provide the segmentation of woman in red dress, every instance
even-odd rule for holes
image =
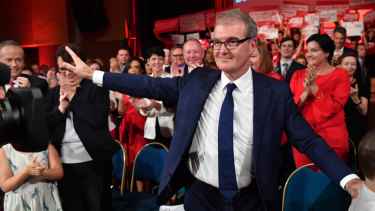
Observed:
[[[147,144],[147,142],[143,135],[146,118],[140,115],[137,108],[133,107],[132,102],[135,98],[130,96],[119,93],[116,93],[116,97],[119,99],[118,112],[123,118],[119,128],[119,140],[124,146],[126,150],[127,156],[127,172],[132,172],[135,157],[141,148]],[[144,70],[144,64],[142,60],[137,57],[132,57],[126,65],[125,72],[131,74],[141,74]]]
[[[334,44],[327,34],[313,34],[307,41],[307,51],[306,56],[308,63],[307,69],[300,70],[294,73],[290,83],[290,88],[294,95],[294,99],[304,117],[309,123],[316,133],[321,136],[343,161],[347,161],[349,153],[348,137],[348,133],[346,129],[344,106],[348,99],[350,92],[350,84],[349,75],[346,70],[332,66],[328,62],[331,58],[330,52],[333,52]],[[295,149],[293,149],[296,167],[300,167],[311,162],[305,155],[300,153]]]

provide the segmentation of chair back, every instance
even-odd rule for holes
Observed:
[[[165,161],[168,153],[168,149],[162,144],[155,142],[146,145],[138,152],[135,158],[130,188],[130,191],[133,191],[134,185],[135,180],[145,180],[150,181],[156,184],[160,183],[161,176]]]
[[[115,140],[120,146],[120,148],[112,157],[113,170],[112,171],[112,176],[116,177],[116,178],[121,180],[121,186],[120,191],[121,195],[124,195],[126,187],[127,182],[126,181],[126,151],[122,143],[117,140]]]
[[[286,183],[284,188],[282,210],[285,211],[311,211],[315,210],[320,211],[326,210],[335,211],[348,210],[351,200],[351,196],[322,172],[317,172],[310,169],[308,167],[314,164],[308,164],[297,169],[291,174]]]

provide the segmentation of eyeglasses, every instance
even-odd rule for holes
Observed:
[[[173,54],[175,55],[171,55],[174,57],[183,57],[183,54]]]
[[[63,74],[65,74],[67,70],[68,72],[69,70],[63,67],[59,68],[58,67],[58,71]]]
[[[252,38],[250,37],[248,37],[240,40],[238,40],[234,39],[222,42],[215,40],[210,41],[209,44],[214,47],[212,48],[215,50],[220,50],[220,49],[223,43],[228,50],[233,50],[237,48],[242,43]]]

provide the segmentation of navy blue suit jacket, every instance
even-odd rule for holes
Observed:
[[[294,61],[292,61],[291,65],[288,70],[285,79],[284,77],[284,81],[288,83],[289,84],[294,73],[295,72],[298,70],[305,69],[306,67],[307,66],[298,63]],[[277,65],[278,65],[278,69],[277,74],[281,75],[281,69],[280,62],[278,62]]]
[[[280,144],[283,131],[287,134],[289,141],[300,151],[306,154],[314,163],[337,183],[344,177],[352,172],[326,143],[321,137],[316,134],[302,116],[293,100],[293,96],[288,85],[270,77],[252,71],[254,96],[253,137],[253,159],[255,178],[266,210],[280,210],[278,187],[278,165],[280,153]],[[204,68],[197,68],[185,77],[169,78],[153,78],[145,76],[126,74],[104,73],[103,86],[108,89],[119,91],[137,97],[143,97],[174,102],[178,102],[175,123],[175,130],[167,159],[164,168],[158,194],[158,203],[163,204],[177,191],[186,184],[188,170],[186,164],[191,143],[206,100],[212,89],[221,76],[221,71]]]

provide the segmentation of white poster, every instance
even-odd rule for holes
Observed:
[[[346,28],[347,32],[347,36],[349,37],[356,36],[360,36],[363,34],[361,33],[364,29],[364,26],[362,21],[355,21],[353,22],[344,22],[342,25],[342,27]]]
[[[191,34],[186,34],[186,40],[195,39],[199,40],[200,39],[199,34],[200,33],[189,33]]]
[[[184,37],[184,35],[176,34],[172,34],[171,37],[171,39],[175,41],[177,45],[178,44],[183,44],[185,40]]]

